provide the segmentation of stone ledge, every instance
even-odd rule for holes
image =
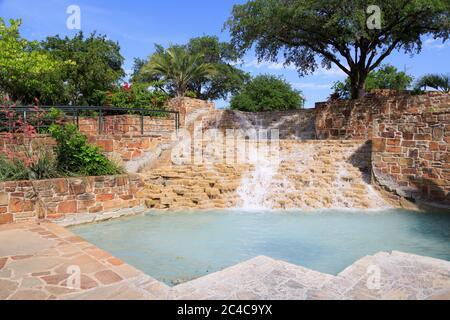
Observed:
[[[77,214],[65,216],[64,218],[52,220],[55,223],[63,227],[68,227],[85,224],[104,222],[109,220],[132,216],[141,215],[145,213],[148,209],[144,206],[139,206],[134,208],[122,209],[108,212],[93,214]]]

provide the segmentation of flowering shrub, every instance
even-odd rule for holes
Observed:
[[[44,179],[59,176],[56,167],[56,161],[52,153],[44,147],[32,143],[37,134],[36,126],[41,125],[46,113],[36,105],[27,114],[27,119],[15,110],[16,105],[12,103],[6,98],[1,105],[0,110],[2,121],[2,131],[8,130],[2,136],[3,144],[0,159],[0,180]]]
[[[54,124],[50,127],[49,131],[56,140],[57,144],[56,152],[57,156],[57,162],[59,171],[69,175],[97,176],[104,175],[111,175],[123,173],[122,169],[104,156],[99,148],[87,142],[87,137],[81,134],[75,124],[67,124],[62,126]]]
[[[128,108],[132,109],[135,108],[154,109],[163,110],[166,103],[170,96],[159,90],[149,91],[149,84],[135,84],[131,85],[126,82],[122,87],[112,92],[107,92],[105,99],[105,105],[116,107]]]

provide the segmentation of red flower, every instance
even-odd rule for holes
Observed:
[[[131,89],[131,85],[127,83],[125,83],[122,87],[122,89],[126,91],[130,91]]]

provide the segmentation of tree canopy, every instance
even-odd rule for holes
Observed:
[[[41,43],[42,49],[48,52],[55,59],[59,61],[71,60],[74,64],[67,65],[60,70],[64,83],[64,96],[60,99],[76,105],[98,104],[96,92],[110,90],[119,83],[119,81],[125,74],[122,66],[124,59],[120,52],[120,47],[118,43],[108,40],[106,36],[93,33],[88,37],[85,38],[84,33],[80,32],[72,38],[66,37],[61,39],[59,36],[49,37]]]
[[[385,64],[378,69],[370,73],[367,78],[365,85],[365,90],[368,91],[375,89],[386,89],[402,91],[407,90],[411,85],[414,79],[414,78],[406,73],[407,72],[400,71],[395,67],[389,64]],[[339,81],[334,84],[333,88],[335,91],[336,98],[347,99],[351,98],[351,82],[349,77],[343,82]]]
[[[312,73],[320,66],[330,69],[333,63],[350,77],[352,98],[363,97],[367,75],[379,66],[395,50],[413,54],[421,51],[423,36],[430,36],[436,39],[448,40],[450,29],[450,0],[277,0],[252,0],[242,5],[235,5],[227,24],[232,37],[232,43],[241,57],[254,46],[259,60],[278,61],[282,53],[285,63],[296,66],[300,75]],[[380,8],[381,28],[369,28],[369,23],[376,13],[373,4]]]
[[[425,88],[426,89],[428,87],[445,93],[449,93],[450,91],[450,74],[427,74],[422,77],[417,81],[416,86],[417,89]]]
[[[205,62],[212,64],[217,71],[212,77],[199,79],[193,82],[189,86],[189,90],[195,93],[198,98],[206,100],[226,99],[230,93],[235,95],[250,78],[249,74],[235,67],[234,63],[237,59],[237,53],[230,44],[225,42],[220,42],[216,36],[204,36],[191,39],[186,46],[191,54],[203,54]]]
[[[249,74],[237,68],[234,64],[237,59],[237,55],[230,43],[220,42],[218,38],[214,36],[202,36],[190,40],[187,44],[181,45],[173,45],[167,49],[180,48],[185,50],[186,54],[197,57],[199,63],[206,63],[216,70],[215,72],[202,77],[197,77],[191,80],[187,85],[187,90],[198,98],[206,100],[226,99],[231,94],[236,94],[250,78]],[[161,75],[153,73],[149,73],[146,66],[152,58],[154,56],[159,54],[158,50],[147,60],[136,58],[134,65],[134,71],[132,79],[133,82],[153,82],[161,79]]]
[[[30,42],[20,36],[19,29],[23,21],[19,20],[10,20],[10,26],[8,27],[3,19],[0,18],[0,92],[6,93],[13,101],[20,101],[26,104],[33,103],[34,99],[36,98],[43,102],[52,102],[61,91],[62,87],[62,79],[59,71],[63,68],[73,65],[69,60],[54,60],[49,53],[40,49],[37,41]]]
[[[244,86],[240,93],[232,97],[231,102],[231,109],[250,112],[256,112],[271,111],[284,110],[301,109],[304,104],[304,99],[301,94],[301,92],[293,89],[291,85],[282,78],[271,75],[261,75],[256,77]]]
[[[185,95],[188,90],[191,83],[199,79],[208,78],[215,74],[216,70],[212,64],[205,62],[203,54],[191,54],[186,48],[179,46],[172,46],[166,50],[161,45],[156,45],[156,52],[150,58],[148,63],[143,67],[141,71],[144,76],[159,77],[164,81],[170,85],[172,90],[178,98]]]

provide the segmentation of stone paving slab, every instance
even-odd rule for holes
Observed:
[[[0,227],[0,299],[40,300],[51,299],[166,299],[169,287],[96,247],[62,227],[52,223],[43,223],[28,222]],[[70,275],[68,271],[75,266],[81,270],[79,288],[69,279]]]
[[[224,299],[255,300],[350,299],[397,299],[404,300],[427,299],[450,300],[450,262],[436,259],[397,252],[387,253],[383,252],[362,258],[336,276],[321,273],[299,266],[261,256],[226,269],[171,288],[82,239],[63,227],[50,223],[25,222],[16,224],[0,226],[0,300],[8,299],[33,300],[59,299],[96,300],[159,300],[170,299],[183,300]],[[74,289],[71,285],[70,268],[78,267],[80,271],[80,288]]]

